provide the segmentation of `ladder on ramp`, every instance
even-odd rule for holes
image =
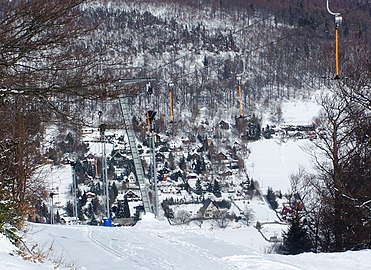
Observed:
[[[151,208],[151,204],[149,199],[148,186],[148,182],[145,177],[143,168],[136,143],[136,139],[132,124],[132,117],[129,106],[128,97],[123,96],[119,98],[120,107],[124,121],[125,128],[128,136],[128,139],[133,159],[136,173],[139,184],[141,194],[143,203],[144,209],[146,213],[152,212]]]

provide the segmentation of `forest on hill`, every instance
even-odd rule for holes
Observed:
[[[169,119],[169,94],[171,84],[175,116],[186,107],[195,115],[202,106],[208,107],[212,118],[222,108],[235,107],[237,116],[238,82],[242,90],[243,114],[252,115],[259,104],[263,103],[272,110],[278,109],[276,103],[285,99],[311,96],[315,90],[324,86],[335,74],[335,28],[334,17],[327,12],[325,4],[320,1],[173,1],[97,1],[85,8],[86,21],[99,21],[100,25],[85,38],[85,45],[100,58],[101,64],[96,70],[104,76],[123,78],[150,78],[154,80],[152,84],[155,95],[156,109],[161,122],[167,123]],[[360,58],[366,59],[369,50],[370,32],[370,5],[365,1],[330,1],[333,9],[342,13],[343,23],[339,29],[339,64],[341,76],[350,77],[356,61]],[[145,100],[139,96],[134,105],[143,106]],[[87,107],[97,109],[100,105],[93,101]],[[235,78],[242,73],[240,82]],[[102,66],[110,67],[102,71]]]

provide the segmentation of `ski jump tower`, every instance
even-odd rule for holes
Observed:
[[[124,122],[124,127],[127,133],[129,143],[135,168],[137,179],[139,183],[140,190],[144,208],[144,211],[147,213],[151,212],[158,216],[157,195],[157,191],[151,189],[151,183],[148,180],[145,176],[144,170],[142,164],[137,146],[136,139],[132,123],[132,113],[130,109],[129,102],[129,95],[121,95],[119,98],[119,102]],[[142,82],[148,82],[152,79],[134,79],[132,80],[124,80],[118,84],[130,84]],[[156,179],[152,179],[152,181],[155,181],[152,186],[156,186]]]
[[[152,212],[151,210],[149,196],[149,184],[146,179],[138,150],[137,148],[136,139],[132,124],[132,114],[131,114],[128,102],[128,97],[123,96],[119,98],[120,105],[122,114],[124,121],[125,129],[127,133],[130,147],[134,163],[137,179],[139,183],[140,190],[144,208],[145,212]]]

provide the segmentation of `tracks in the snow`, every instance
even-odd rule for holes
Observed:
[[[118,251],[103,243],[99,241],[93,237],[93,232],[92,228],[88,227],[86,229],[86,235],[89,240],[96,246],[103,249],[104,250],[109,254],[113,256],[113,257],[117,257],[121,259],[129,259],[133,261],[136,261],[131,258],[127,258],[129,257],[125,256]]]

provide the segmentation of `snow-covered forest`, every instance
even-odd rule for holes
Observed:
[[[107,230],[114,239],[115,229],[122,230],[160,226],[151,232],[152,237],[165,237],[167,230],[188,248],[185,256],[195,255],[190,246],[205,247],[207,257],[197,259],[204,270],[214,258],[213,241],[229,243],[237,253],[220,251],[219,269],[253,267],[232,255],[243,255],[242,245],[257,252],[288,255],[308,252],[323,253],[370,249],[371,166],[370,27],[370,1],[329,1],[330,9],[340,13],[329,14],[325,1],[218,1],[208,0],[170,1],[107,0],[31,1],[0,1],[0,135],[0,232],[11,240],[23,257],[33,261],[54,260],[54,265],[73,268],[50,252],[32,244],[42,245],[43,236],[36,228],[53,232],[53,225],[64,234],[64,224],[83,232],[89,241],[124,262],[131,257],[128,267],[135,267],[135,256],[124,257],[120,245],[102,245],[103,238],[92,237]],[[256,265],[272,264],[273,260],[285,261],[280,269],[299,264],[283,257],[256,260]],[[167,264],[156,263],[156,269],[180,268],[172,260]],[[57,242],[58,257],[70,244]],[[236,241],[243,234],[251,234],[250,243]],[[207,233],[207,241],[198,241],[193,234]],[[171,248],[156,238],[154,248]],[[182,230],[193,232],[187,236],[180,236]],[[138,263],[150,268],[145,260],[139,259]],[[145,241],[144,236],[138,234],[137,241]],[[77,259],[67,254],[68,260]]]

